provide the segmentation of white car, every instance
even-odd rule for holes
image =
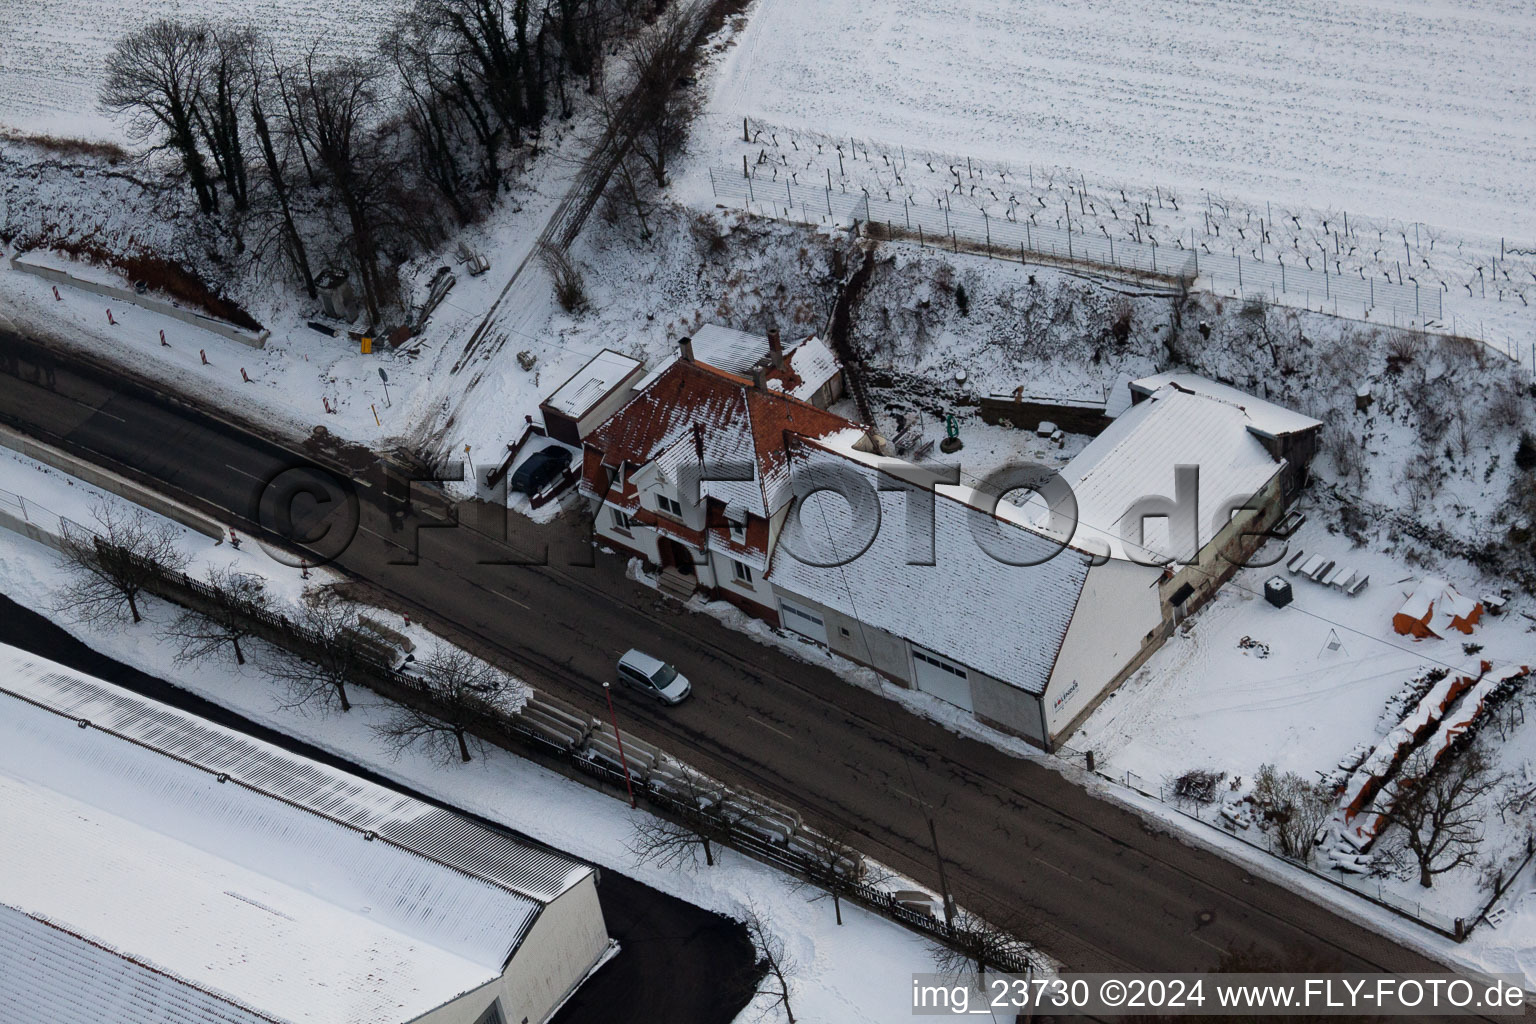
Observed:
[[[669,705],[679,704],[691,694],[691,684],[676,668],[636,649],[630,649],[618,661],[617,670],[621,682]]]

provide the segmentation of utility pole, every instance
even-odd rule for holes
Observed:
[[[624,752],[611,693],[611,684],[605,681],[603,687],[607,701],[622,766],[626,781],[626,785],[632,809],[637,807],[630,774]]]
[[[925,812],[937,863],[946,924],[952,927],[954,922],[954,901],[948,886],[944,861],[939,846],[935,822],[932,814]]]

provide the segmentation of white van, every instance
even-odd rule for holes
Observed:
[[[691,694],[691,683],[672,666],[636,649],[630,649],[618,660],[617,671],[621,682],[669,705],[679,704]]]

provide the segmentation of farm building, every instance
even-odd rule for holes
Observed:
[[[925,691],[1044,747],[1056,746],[1257,548],[1288,502],[1285,480],[1301,476],[1277,448],[1310,458],[1306,436],[1321,427],[1319,422],[1197,377],[1163,382],[1124,411],[1058,475],[1068,488],[1047,488],[1049,506],[1027,511],[960,487],[935,483],[932,471],[840,446],[838,438],[795,440],[799,468],[831,462],[867,475],[869,493],[879,495],[881,528],[857,556],[825,569],[827,559],[798,557],[792,530],[783,533],[769,572],[784,625],[878,671],[893,681]],[[854,536],[857,549],[865,540],[845,503],[838,508],[793,509],[796,524],[833,538]],[[914,488],[933,493],[932,546],[912,550],[905,502]],[[1019,555],[996,557],[989,544]]]
[[[18,650],[0,645],[0,800],[7,810],[0,836],[0,1018],[19,1021],[258,1022],[486,1024],[545,1020],[609,950],[594,867]]]

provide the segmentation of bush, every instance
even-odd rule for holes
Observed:
[[[1514,460],[1517,467],[1524,471],[1529,472],[1536,468],[1536,438],[1528,431],[1522,431],[1515,453]]]
[[[969,298],[963,284],[957,284],[955,290],[955,298],[957,307],[961,316],[968,316],[969,308]]]
[[[1178,798],[1205,804],[1211,803],[1216,799],[1217,788],[1226,777],[1224,772],[1195,769],[1186,772],[1177,778],[1174,785],[1174,793]]]

